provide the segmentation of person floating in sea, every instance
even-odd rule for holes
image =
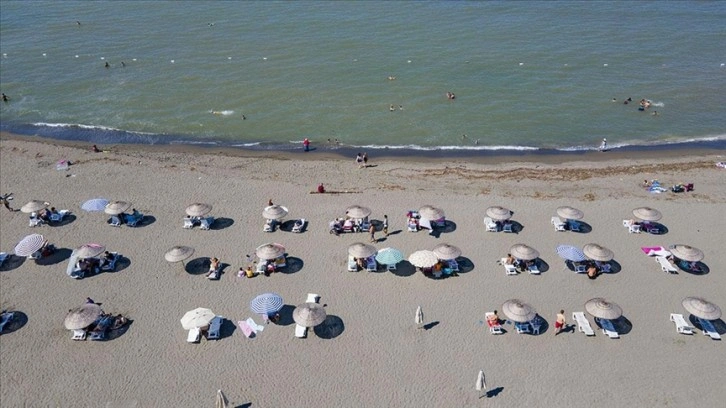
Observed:
[[[390,104],[389,107],[389,111],[395,111],[395,108],[393,104]]]
[[[451,92],[446,92],[447,99],[452,100],[456,98],[455,94]]]

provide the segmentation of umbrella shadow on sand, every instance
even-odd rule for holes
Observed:
[[[472,260],[468,258],[464,257],[459,257],[455,260],[458,264],[459,268],[459,274],[465,274],[470,272],[474,270],[475,266]]]
[[[222,321],[220,329],[220,334],[219,339],[223,339],[226,338],[231,337],[237,328],[237,326],[230,320],[226,318],[222,318]]]
[[[211,231],[212,230],[220,230],[225,229],[233,225],[234,224],[234,220],[230,218],[221,217],[219,218],[215,218],[213,222],[210,226]]]
[[[210,264],[210,258],[206,257],[199,257],[184,263],[184,269],[188,274],[195,275],[199,275],[208,273]]]
[[[396,269],[389,272],[396,276],[403,277],[413,276],[416,272],[416,268],[406,260],[400,262],[396,265]]]
[[[28,317],[24,312],[11,310],[13,314],[13,318],[4,327],[1,335],[7,335],[16,331],[17,331],[27,324],[28,320]]]
[[[107,273],[114,273],[122,271],[126,269],[130,266],[132,262],[129,258],[121,255],[119,255],[119,257],[116,262],[115,268],[114,269],[109,271],[104,271]]]
[[[706,275],[710,273],[710,269],[707,265],[700,261],[695,263],[697,268],[693,269],[689,268],[684,268],[680,261],[677,265],[678,269],[679,269],[687,273],[694,275]]]
[[[286,265],[283,269],[282,267],[279,272],[283,274],[293,274],[302,270],[304,266],[304,262],[302,259],[295,257],[286,257]]]
[[[726,334],[726,324],[723,320],[719,318],[719,319],[710,321],[714,327],[719,334],[722,335]],[[693,314],[689,315],[689,320],[692,325],[699,330],[703,331],[703,328],[698,318],[697,319]]]
[[[540,258],[538,258],[536,263],[540,273],[545,273],[549,271],[550,270],[550,266],[547,262]]]
[[[570,229],[569,231],[576,233],[585,234],[592,232],[593,229],[591,225],[585,222],[581,221],[576,221],[579,225],[579,231],[573,231]]]
[[[10,253],[0,267],[0,272],[11,271],[18,268],[23,265],[28,258],[26,257],[21,257]]]
[[[278,313],[280,317],[278,321],[274,324],[281,326],[289,326],[295,324],[293,317],[293,311],[297,308],[293,305],[289,305],[285,304]]]
[[[54,265],[65,261],[69,259],[73,251],[68,248],[56,248],[52,254],[40,258],[35,260],[36,264],[44,266],[50,265]]]
[[[631,332],[633,327],[632,323],[623,315],[618,318],[611,321],[618,334],[623,335],[627,334]],[[598,327],[602,329],[602,327],[600,324],[599,319],[596,319],[595,322]]]
[[[344,322],[340,317],[333,315],[327,315],[325,320],[319,325],[314,327],[313,330],[316,335],[317,336],[322,339],[333,339],[339,336],[344,332],[345,328]]]
[[[457,228],[457,224],[452,221],[446,220],[443,227],[434,227],[434,228],[429,234],[434,237],[436,238],[440,238],[441,234],[454,232]]]
[[[142,228],[150,225],[156,222],[156,218],[154,216],[148,215],[144,215],[143,217],[138,223],[135,228]]]
[[[49,226],[54,227],[59,227],[64,226],[70,224],[75,221],[77,217],[73,214],[69,214],[62,218],[62,220],[57,222],[52,222],[48,223]]]
[[[104,341],[111,341],[116,339],[122,336],[126,333],[133,322],[133,320],[129,319],[126,324],[118,329],[114,330],[109,330],[106,337]]]
[[[614,260],[609,260],[611,261],[607,262],[610,266],[611,267],[610,271],[605,274],[615,274],[619,273],[622,269],[622,267],[618,262]]]

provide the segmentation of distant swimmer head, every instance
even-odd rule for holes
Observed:
[[[104,68],[109,68],[110,66],[109,62],[105,62],[104,66],[106,67]]]

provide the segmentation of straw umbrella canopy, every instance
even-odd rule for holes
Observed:
[[[288,210],[286,207],[278,205],[271,205],[273,206],[268,206],[264,208],[262,214],[265,219],[274,220],[278,220],[284,218],[288,214]]]
[[[39,211],[45,208],[51,204],[48,202],[43,201],[39,200],[32,200],[22,206],[20,210],[24,213],[31,213]]]
[[[516,299],[512,299],[507,301],[503,304],[502,309],[503,313],[511,320],[516,322],[523,323],[529,322],[535,318],[536,314],[535,310],[529,305],[520,300]]]
[[[704,257],[704,253],[700,249],[686,245],[678,244],[671,247],[670,250],[671,254],[680,259],[690,262],[697,262],[701,261]]]
[[[358,242],[351,244],[348,248],[348,255],[358,258],[367,258],[376,254],[377,250],[376,248],[370,245]]]
[[[586,258],[582,251],[578,248],[574,246],[568,245],[561,245],[556,248],[556,251],[562,259],[571,261],[576,262],[580,262],[585,260]]]
[[[523,244],[515,244],[510,248],[509,252],[514,258],[527,261],[533,260],[539,258],[539,252],[535,249],[527,245]]]
[[[322,323],[326,319],[327,315],[323,306],[317,303],[305,303],[297,306],[293,311],[293,320],[299,325],[310,328],[310,327],[314,327]]]
[[[648,207],[638,207],[640,208],[635,208],[632,212],[635,217],[644,221],[656,221],[661,220],[662,216],[661,212],[656,209]]]
[[[419,213],[421,217],[431,220],[437,220],[445,218],[445,214],[443,210],[439,208],[429,205],[425,205],[419,209]]]
[[[208,326],[211,321],[216,315],[210,309],[204,308],[196,308],[196,309],[189,311],[182,317],[180,321],[184,329],[187,330]]]
[[[434,247],[432,251],[439,259],[444,260],[452,260],[457,258],[461,255],[461,251],[458,247],[451,245],[447,243],[443,243]]]
[[[26,257],[32,254],[42,248],[46,238],[39,234],[31,234],[22,239],[16,246],[14,249],[14,251],[17,256]]]
[[[108,203],[105,208],[104,211],[106,214],[115,215],[121,214],[130,208],[132,204],[130,202],[120,201],[114,201]]]
[[[507,220],[511,218],[511,212],[509,209],[499,206],[493,206],[486,209],[486,215],[494,220],[503,221]]]
[[[89,258],[98,256],[106,250],[106,248],[104,245],[92,243],[90,243],[81,246],[75,249],[76,256],[79,258]]]
[[[603,298],[595,298],[588,300],[585,304],[585,308],[588,313],[597,318],[611,320],[619,318],[622,314],[622,308],[617,304],[610,302]]]
[[[70,310],[67,315],[64,322],[65,327],[70,330],[76,330],[83,329],[89,326],[101,315],[102,311],[100,306],[94,303],[88,303]]]
[[[594,243],[590,243],[583,247],[583,251],[584,255],[593,260],[603,262],[607,262],[613,259],[614,255],[613,251],[607,248]]]
[[[193,203],[187,207],[185,211],[188,216],[195,217],[199,217],[203,216],[207,214],[212,210],[212,206],[210,204],[202,203]]]
[[[165,253],[165,259],[169,262],[175,263],[176,262],[180,262],[185,260],[191,257],[194,252],[194,248],[186,246],[175,246]]]
[[[403,254],[400,250],[393,248],[383,248],[377,252],[375,258],[377,262],[382,264],[389,265],[394,265],[400,262],[405,258]]]
[[[707,320],[715,320],[720,318],[722,314],[720,307],[702,298],[696,297],[685,297],[682,302],[683,307],[691,314],[699,318]]]
[[[273,260],[285,255],[285,250],[286,250],[284,246],[280,244],[276,243],[267,243],[257,247],[255,253],[258,258],[264,260]]]
[[[104,210],[109,201],[105,199],[101,198],[97,198],[88,200],[81,205],[81,207],[84,211],[91,212],[100,212]]]
[[[573,207],[567,206],[562,206],[557,208],[557,212],[558,216],[567,219],[578,220],[584,218],[584,213],[580,210]]]
[[[436,254],[432,251],[426,250],[420,250],[411,254],[408,259],[410,263],[416,267],[423,268],[427,268],[432,267],[438,262],[438,258]]]
[[[368,217],[373,212],[369,208],[357,205],[353,205],[346,209],[346,215],[352,218],[361,219]]]

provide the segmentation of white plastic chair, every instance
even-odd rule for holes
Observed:
[[[691,335],[693,334],[693,327],[689,325],[682,314],[670,314],[670,321],[674,322],[676,326],[677,333]]]

